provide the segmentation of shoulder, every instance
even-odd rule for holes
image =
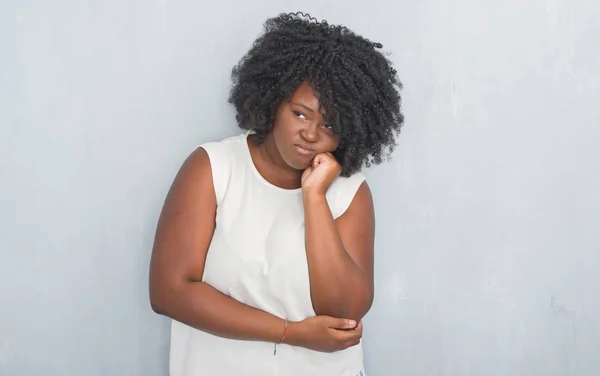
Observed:
[[[338,177],[331,185],[327,193],[327,199],[334,218],[337,218],[346,212],[363,183],[366,185],[366,178],[360,171],[348,177]]]
[[[245,148],[247,148],[246,141],[246,133],[230,137],[219,141],[207,142],[199,145],[194,153],[201,152],[205,153],[212,173],[212,180],[218,205],[222,201],[228,186],[231,177],[235,170],[237,164],[243,159]]]
[[[235,155],[235,154],[240,152],[246,141],[246,134],[241,134],[230,137],[228,137],[219,141],[215,141],[203,143],[197,146],[202,149],[207,153],[209,158],[216,158]]]

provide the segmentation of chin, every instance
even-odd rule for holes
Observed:
[[[292,168],[300,171],[304,171],[306,169],[310,166],[310,162],[306,162],[308,163],[288,163],[288,166],[292,167]]]
[[[278,150],[284,162],[290,167],[294,169],[299,171],[303,171],[307,169],[312,163],[313,159],[316,154],[308,155],[303,155],[297,152],[293,142],[287,143],[286,141],[280,148],[278,144]]]
[[[306,160],[306,161],[295,159],[290,159],[292,158],[285,160],[286,164],[290,167],[297,170],[302,171],[303,171],[309,167],[311,163],[311,160]]]

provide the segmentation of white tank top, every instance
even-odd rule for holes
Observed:
[[[200,146],[209,154],[217,203],[216,226],[206,258],[203,281],[240,302],[292,321],[299,321],[315,315],[311,301],[304,232],[304,215],[301,189],[287,190],[269,183],[260,175],[251,158],[247,142],[248,133]],[[356,376],[363,368],[362,344],[335,353],[324,353],[284,344],[278,345],[276,356],[273,350],[274,343],[226,339],[196,329],[173,320],[171,329],[170,376],[231,376],[235,375],[256,376],[278,375],[287,376]],[[339,177],[328,190],[327,199],[334,218],[339,217],[347,209],[365,176],[358,173],[348,178]]]

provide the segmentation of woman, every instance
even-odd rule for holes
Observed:
[[[371,194],[360,168],[379,162],[392,150],[403,122],[399,92],[402,86],[389,62],[378,50],[381,46],[355,34],[343,26],[332,26],[300,13],[283,15],[266,21],[265,30],[234,70],[230,102],[236,107],[239,126],[247,131],[238,136],[199,146],[184,162],[168,194],[158,223],[150,270],[150,297],[154,311],[172,318],[170,376],[213,375],[304,375],[351,376],[363,374],[361,318],[369,311],[373,300],[374,214]]]

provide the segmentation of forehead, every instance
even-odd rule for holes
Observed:
[[[295,91],[292,96],[292,102],[297,102],[309,107],[315,111],[317,111],[321,106],[317,94],[311,86],[307,82],[303,82]]]

